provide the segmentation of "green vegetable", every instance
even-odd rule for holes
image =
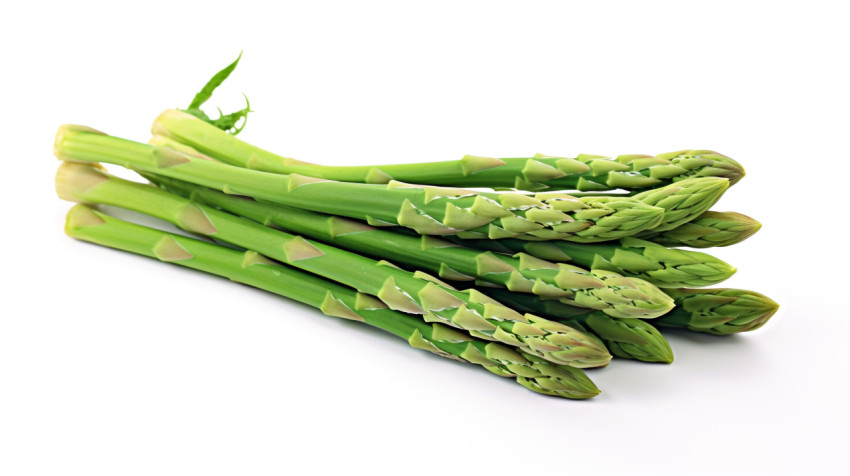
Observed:
[[[779,305],[768,297],[756,292],[738,289],[724,288],[715,289],[671,289],[667,291],[677,304],[674,310],[664,316],[653,320],[654,325],[686,328],[692,331],[721,335],[726,335],[754,330],[763,326],[778,310]]]
[[[240,252],[226,247],[121,221],[82,205],[77,205],[69,211],[66,223],[66,233],[75,238],[134,253],[225,277],[235,281],[272,292],[317,308],[328,315],[362,322],[387,331],[408,341],[410,345],[446,357],[482,366],[497,375],[514,378],[522,385],[538,393],[577,399],[590,398],[600,392],[581,370],[548,362],[537,357],[494,342],[485,342],[437,323],[427,323],[414,316],[390,310],[381,302],[369,296],[319,277],[284,266],[253,251]]]
[[[496,240],[451,240],[479,249],[510,254],[524,252],[541,259],[556,262],[567,262],[587,268],[609,270],[624,276],[643,279],[661,288],[680,287],[695,287],[713,285],[726,280],[734,274],[736,269],[727,263],[708,254],[689,250],[670,249],[655,243],[630,237],[612,243],[578,244],[564,241],[532,242],[514,239]]]
[[[754,234],[761,228],[761,224],[757,221],[740,213],[707,211],[692,221],[678,227],[650,237],[653,242],[666,246],[684,246],[697,248],[720,247],[740,243]]]
[[[642,320],[633,318],[613,318],[598,311],[591,311],[566,304],[556,300],[541,299],[525,294],[511,292],[503,289],[487,289],[485,293],[516,310],[537,314],[558,322],[592,333],[601,339],[612,354],[618,357],[651,362],[672,363],[673,353],[668,342],[654,326]]]
[[[406,226],[421,234],[436,235],[456,234],[465,230],[476,231],[484,236],[547,239],[556,237],[578,241],[601,241],[632,235],[658,223],[665,211],[636,200],[612,199],[605,197],[564,198],[564,194],[546,195],[547,205],[534,197],[518,194],[477,194],[468,190],[418,186],[393,182],[386,185],[376,185],[336,182],[297,175],[280,175],[241,168],[183,153],[169,147],[154,146],[112,137],[86,127],[65,125],[59,129],[53,151],[59,159],[82,162],[106,162],[214,188],[228,193],[243,195],[305,209],[366,220],[373,224]],[[545,236],[526,234],[547,231]]]
[[[379,184],[388,183],[392,180],[432,185],[499,188],[512,188],[535,191],[548,189],[590,191],[621,189],[629,190],[661,186],[691,177],[722,177],[734,183],[744,176],[744,171],[740,164],[730,158],[710,150],[684,150],[654,156],[640,155],[622,155],[615,158],[583,154],[573,158],[537,155],[525,158],[493,158],[468,155],[459,160],[411,164],[367,165],[363,166],[323,166],[277,155],[245,143],[231,136],[216,134],[216,129],[230,129],[228,122],[224,127],[207,118],[194,113],[190,105],[189,114],[178,110],[167,110],[157,118],[152,129],[153,134],[169,137],[228,163],[268,172],[287,174],[298,174],[340,181]],[[206,101],[211,91],[209,82],[202,92]],[[239,116],[244,110],[234,114]]]
[[[387,262],[374,260],[268,227],[210,207],[204,206],[152,186],[135,183],[113,177],[98,169],[84,164],[64,163],[57,174],[56,187],[60,198],[85,203],[110,205],[132,210],[171,222],[187,231],[209,236],[240,247],[256,251],[271,258],[338,282],[379,298],[392,309],[422,315],[427,322],[438,322],[466,330],[475,336],[516,346],[553,362],[580,367],[606,366],[611,357],[602,344],[595,339],[569,327],[531,315],[522,315],[473,290],[458,291],[423,274],[404,271]]]
[[[214,190],[168,179],[145,175],[148,179],[174,192],[194,200],[280,229],[335,245],[359,253],[385,259],[397,264],[436,273],[443,279],[458,281],[479,281],[505,287],[513,291],[537,294],[543,297],[558,298],[577,306],[598,309],[611,316],[654,318],[672,309],[672,300],[653,285],[639,279],[627,279],[614,272],[599,270],[587,271],[581,268],[565,264],[555,264],[521,253],[513,257],[475,250],[431,236],[412,236],[374,227],[343,218],[231,196]]]

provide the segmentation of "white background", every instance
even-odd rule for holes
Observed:
[[[0,282],[0,474],[6,475],[343,474],[583,474],[638,473],[847,474],[848,378],[847,184],[849,83],[847,13],[840,2],[714,2],[319,2],[283,3],[205,2],[190,6],[177,2],[4,2],[0,8],[0,134],[3,154]],[[153,117],[168,107],[185,107],[198,87],[244,49],[243,63],[212,101],[226,110],[240,107],[244,91],[255,110],[241,138],[289,156],[333,165],[453,159],[468,154],[497,156],[656,153],[686,148],[712,148],[742,161],[749,175],[723,198],[716,209],[741,211],[762,221],[765,228],[748,242],[715,253],[740,269],[727,286],[760,290],[783,305],[773,320],[754,333],[727,338],[671,333],[676,362],[668,366],[616,360],[609,368],[588,372],[604,393],[589,402],[544,398],[486,372],[410,349],[403,341],[230,282],[71,240],[61,232],[67,204],[54,197],[52,139],[60,123],[77,123],[145,142]]]

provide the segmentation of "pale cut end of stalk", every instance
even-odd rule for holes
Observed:
[[[165,127],[161,124],[170,120],[183,120],[187,116],[192,116],[184,112],[176,109],[167,109],[160,114],[154,121],[151,128],[151,134],[154,136],[160,136],[174,139],[168,128]]]
[[[58,168],[55,178],[55,189],[57,194],[60,199],[72,202],[80,202],[79,195],[83,192],[92,188],[103,182],[107,181],[108,177],[105,172],[105,168],[98,164],[67,162],[62,162]]]
[[[103,135],[108,135],[105,133],[87,126],[72,124],[65,124],[60,126],[55,137],[54,146],[54,155],[57,159],[68,162],[75,162],[75,160],[63,153],[61,145],[63,142],[66,134],[71,133],[82,132],[93,133]]]

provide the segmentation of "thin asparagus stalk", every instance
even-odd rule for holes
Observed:
[[[673,362],[673,354],[670,345],[660,332],[651,324],[639,319],[631,318],[613,318],[598,311],[590,311],[553,300],[540,299],[526,294],[512,292],[502,289],[487,289],[487,294],[517,310],[534,313],[564,324],[590,332],[600,338],[612,354],[618,357],[643,361],[669,363]]]
[[[581,241],[602,241],[631,235],[658,223],[665,211],[636,200],[615,203],[609,206],[608,199],[592,197],[551,199],[559,206],[547,205],[533,197],[514,193],[481,195],[468,190],[422,186],[392,182],[386,185],[376,185],[336,182],[297,175],[282,175],[241,168],[183,153],[171,148],[138,143],[109,136],[86,127],[65,125],[61,127],[57,135],[54,152],[59,159],[80,162],[107,162],[209,187],[233,194],[238,194],[314,211],[366,220],[372,224],[401,225],[415,230],[421,234],[438,235],[455,234],[465,230],[474,230],[487,236],[523,238],[527,232],[550,230],[550,236]],[[542,239],[534,234],[530,239]]]
[[[761,228],[761,224],[757,221],[740,213],[707,211],[692,221],[649,238],[654,242],[666,246],[683,246],[697,248],[720,247],[740,243],[754,234]]]
[[[456,235],[468,238],[497,239],[512,237],[535,241],[552,240],[570,240],[578,242],[596,242],[634,234],[642,230],[652,229],[663,223],[663,209],[651,211],[644,202],[627,197],[587,196],[579,198],[563,193],[548,192],[524,196],[523,208],[511,208],[512,213],[537,225],[529,225],[527,221],[511,222],[514,231],[509,231],[493,223],[460,232]],[[169,147],[196,157],[215,160],[187,145],[168,137],[156,135],[148,143],[152,145]],[[498,194],[478,191],[478,195],[497,202],[501,200]],[[394,186],[422,187],[393,181]],[[378,226],[393,225],[372,220],[371,224]],[[572,212],[568,216],[561,212]],[[522,231],[515,227],[522,226]],[[552,224],[558,220],[562,222]]]
[[[280,156],[246,143],[191,115],[178,110],[167,110],[156,119],[152,128],[153,134],[169,137],[228,163],[267,172],[304,175],[348,182],[373,183],[387,183],[391,180],[446,186],[509,188],[534,191],[549,189],[588,191],[601,191],[617,189],[630,190],[661,186],[691,177],[723,177],[734,183],[744,176],[744,171],[740,164],[728,157],[709,150],[683,150],[654,156],[642,155],[622,155],[615,158],[584,154],[572,158],[537,155],[533,157],[501,159],[468,155],[459,160],[422,163],[355,166],[325,166]]]
[[[341,283],[377,297],[393,309],[422,315],[427,322],[439,322],[468,331],[475,336],[516,346],[553,362],[580,367],[606,366],[611,357],[603,345],[594,338],[563,325],[528,314],[524,316],[473,290],[460,292],[421,273],[414,274],[400,269],[385,261],[378,261],[280,231],[183,198],[152,186],[126,181],[84,164],[64,163],[57,174],[56,186],[58,195],[65,200],[122,207],[168,221],[187,231],[213,237],[246,249],[251,249],[282,262]]]
[[[766,296],[756,292],[738,289],[724,288],[714,289],[671,289],[666,291],[676,300],[676,308],[666,315],[653,320],[654,324],[661,326],[686,328],[692,331],[721,335],[727,335],[754,330],[763,326],[778,310],[779,305]]]
[[[451,240],[479,249],[509,254],[524,252],[541,259],[556,262],[569,262],[585,268],[609,270],[625,276],[642,279],[662,288],[696,287],[714,285],[727,279],[735,273],[736,269],[727,263],[708,254],[689,250],[670,249],[655,243],[630,237],[611,243],[577,244],[564,241],[532,242],[512,239],[498,240]]]
[[[588,271],[572,265],[551,263],[520,252],[513,257],[480,251],[430,236],[414,236],[376,228],[349,219],[236,197],[203,187],[146,174],[145,177],[173,192],[196,201],[290,232],[338,246],[348,250],[435,273],[444,279],[459,281],[482,281],[518,292],[531,293],[544,297],[561,299],[576,306],[597,309],[616,317],[634,317],[653,318],[661,315],[672,309],[672,300],[656,287],[640,279],[627,279],[614,272],[599,270]]]
[[[478,365],[498,375],[515,378],[517,382],[535,392],[575,399],[586,399],[600,392],[581,370],[554,364],[495,342],[485,342],[437,323],[427,323],[416,317],[390,310],[382,303],[369,296],[327,280],[280,264],[252,251],[241,252],[226,247],[125,222],[96,211],[83,205],[77,205],[68,212],[65,232],[72,237],[217,275],[298,301],[319,309],[327,315],[363,322],[391,333],[408,341],[411,346],[429,351],[441,356]]]

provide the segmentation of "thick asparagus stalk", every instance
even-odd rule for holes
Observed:
[[[472,290],[461,292],[421,275],[404,271],[387,262],[381,262],[264,226],[260,224],[210,207],[204,206],[152,186],[135,183],[113,177],[98,169],[84,164],[64,163],[57,174],[57,192],[61,198],[71,201],[111,205],[136,211],[168,221],[188,231],[210,236],[246,249],[251,249],[282,262],[341,283],[377,297],[393,309],[422,315],[427,322],[439,322],[466,330],[478,337],[513,345],[556,363],[585,367],[606,365],[611,357],[603,345],[594,338],[568,327],[529,314],[524,316]]]
[[[648,238],[654,242],[666,246],[682,246],[700,248],[727,246],[741,242],[753,235],[761,228],[761,224],[757,221],[740,213],[707,211],[692,221],[675,228]]]
[[[544,297],[561,299],[576,306],[597,309],[612,316],[654,318],[672,309],[672,300],[656,287],[640,279],[627,279],[614,272],[599,270],[588,271],[572,265],[550,263],[521,252],[513,257],[480,251],[430,236],[414,236],[376,228],[348,219],[231,196],[207,188],[146,174],[146,178],[190,199],[297,234],[329,243],[355,252],[385,259],[395,263],[433,272],[445,279],[459,281],[480,281],[507,288],[517,292],[532,293]]]
[[[598,311],[590,311],[553,300],[540,299],[526,294],[516,293],[501,289],[487,289],[487,294],[517,310],[534,313],[576,328],[580,328],[592,333],[601,339],[612,354],[618,357],[651,362],[672,363],[673,353],[668,342],[654,326],[642,320],[633,318],[613,318]]]
[[[68,214],[65,233],[75,238],[142,255],[221,276],[289,298],[317,308],[327,315],[364,322],[405,339],[413,346],[446,357],[479,365],[498,375],[515,378],[520,384],[536,392],[570,398],[583,399],[597,395],[599,391],[581,370],[554,364],[498,343],[479,340],[440,324],[425,322],[414,316],[390,310],[380,301],[351,289],[307,273],[284,266],[253,251],[240,252],[226,247],[121,221],[82,205],[76,205]]]
[[[574,158],[537,155],[533,157],[500,159],[467,155],[459,160],[411,164],[395,164],[375,166],[325,166],[283,157],[246,143],[191,115],[177,110],[167,110],[156,119],[152,128],[153,133],[169,137],[228,163],[263,171],[287,174],[293,173],[341,181],[367,183],[387,183],[391,180],[446,186],[509,188],[537,191],[546,189],[592,191],[619,189],[637,189],[661,186],[690,177],[722,177],[736,183],[744,174],[743,168],[736,161],[710,150],[684,150],[655,156],[639,155],[624,155],[614,158],[584,154]]]
[[[548,239],[552,237],[582,241],[602,241],[631,235],[657,224],[663,215],[663,210],[634,200],[609,204],[607,199],[591,197],[549,199],[557,205],[547,205],[533,197],[514,193],[482,195],[468,190],[411,185],[394,182],[384,185],[377,185],[336,182],[296,175],[282,175],[241,168],[183,153],[171,148],[138,143],[109,136],[86,127],[65,125],[59,129],[53,153],[60,159],[81,162],[107,162],[210,187],[226,192],[331,214],[361,219],[377,224],[406,226],[421,234],[436,235],[454,234],[467,230],[473,230],[488,236],[524,238],[527,232],[550,231],[544,238],[532,234],[529,239]]]
[[[717,284],[732,276],[737,270],[727,263],[708,254],[689,250],[670,249],[655,243],[630,237],[612,243],[578,244],[564,241],[532,242],[512,239],[496,240],[453,241],[480,249],[503,253],[527,253],[538,258],[554,262],[568,262],[587,268],[613,271],[625,276],[643,279],[661,288],[697,287]]]
[[[673,289],[667,290],[677,303],[675,309],[661,318],[654,319],[653,323],[661,326],[686,328],[692,331],[721,335],[726,335],[754,330],[764,325],[778,310],[779,305],[766,296],[756,292],[738,289],[719,288],[715,289]]]

